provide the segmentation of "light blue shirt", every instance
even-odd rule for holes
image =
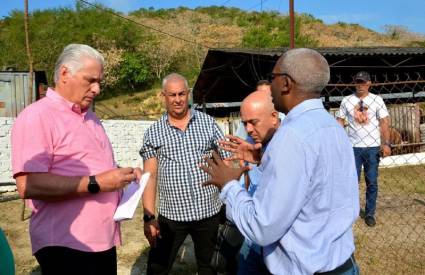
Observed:
[[[262,176],[262,173],[259,168],[255,165],[250,165],[252,169],[248,171],[249,182],[250,182],[247,192],[252,196],[255,192],[260,181]],[[254,243],[248,239],[245,239],[246,244],[257,253],[261,255],[261,246],[258,245]],[[245,178],[246,177],[242,176],[239,181],[241,186],[245,188]],[[252,144],[255,144],[254,140],[248,135],[246,139],[246,141]],[[286,116],[282,113],[279,112],[279,119],[282,121]],[[262,149],[263,153],[266,149],[268,144],[264,145],[263,145]]]
[[[245,237],[263,247],[264,259],[269,271],[275,274],[310,274],[332,270],[344,263],[354,251],[354,244],[352,226],[359,214],[359,199],[357,177],[352,147],[346,133],[333,117],[326,112],[320,99],[313,99],[302,102],[290,111],[268,145],[259,168],[263,174],[253,197],[235,180],[230,182],[222,189],[220,197],[226,204],[227,218],[234,222]]]
[[[251,170],[248,171],[248,175],[250,183],[250,184],[247,191],[249,195],[253,196],[256,190],[261,179],[262,174],[260,170],[257,166],[253,165],[252,167],[251,165]],[[257,254],[261,254],[261,246],[258,245],[254,243],[250,240],[246,238],[245,242],[250,249],[254,250]],[[245,178],[246,177],[242,176],[239,181],[240,185],[244,188],[245,188]]]

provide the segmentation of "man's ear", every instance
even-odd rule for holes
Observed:
[[[67,82],[70,75],[70,71],[69,70],[66,66],[62,65],[59,70],[60,80],[61,82],[65,83]]]
[[[275,110],[274,110],[271,115],[272,115],[273,121],[273,126],[276,126],[278,124],[279,120],[279,113]]]
[[[281,93],[282,95],[286,94],[285,95],[289,94],[290,90],[291,90],[294,83],[293,82],[290,78],[286,76],[282,76],[282,86]]]

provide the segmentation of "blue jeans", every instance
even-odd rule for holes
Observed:
[[[351,269],[346,272],[345,272],[340,275],[359,275],[360,273],[360,272],[359,268],[357,264],[354,260],[353,258],[350,258],[352,262],[353,266]]]
[[[341,267],[341,266],[331,271],[329,271],[321,273],[314,273],[314,275],[337,275],[359,275],[360,273],[360,271],[358,266],[352,255],[349,259],[350,263],[351,261],[351,266],[348,268]],[[343,268],[342,269],[344,270],[337,270],[339,269]]]
[[[353,257],[350,257],[350,259],[352,263],[353,266],[348,270],[347,270],[344,272],[339,272],[338,275],[359,275],[360,273],[359,267],[358,266],[356,262],[355,262]]]
[[[365,216],[370,216],[374,217],[375,215],[377,195],[378,193],[378,179],[379,153],[379,147],[354,147],[354,153],[357,172],[358,176],[358,180],[360,181],[360,176],[362,167],[363,165],[364,170],[366,186],[366,197]]]
[[[263,256],[253,249],[249,247],[249,246],[245,241],[241,248],[240,253],[240,257],[238,265],[238,275],[255,275],[272,274],[268,270],[264,263]]]

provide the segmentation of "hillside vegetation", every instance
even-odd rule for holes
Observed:
[[[147,114],[162,112],[156,91],[162,78],[169,72],[177,71],[186,76],[192,85],[196,79],[209,48],[233,48],[268,48],[287,47],[289,43],[289,16],[275,12],[248,12],[235,8],[219,7],[215,6],[190,9],[182,7],[175,9],[142,9],[131,12],[126,16],[139,24],[112,15],[114,11],[103,7],[95,8],[77,4],[74,9],[64,8],[35,11],[30,16],[30,37],[35,69],[47,71],[50,84],[52,79],[54,63],[64,46],[70,43],[83,43],[91,45],[101,51],[106,58],[105,77],[106,83],[102,95],[103,104],[112,109],[125,109],[121,104],[135,110],[142,109]],[[425,38],[398,26],[386,26],[386,33],[378,33],[356,24],[339,23],[328,25],[308,14],[296,14],[296,45],[308,47],[382,46],[425,46]],[[27,65],[23,19],[23,11],[14,11],[0,21],[0,68],[12,67],[18,70],[27,70]],[[143,26],[149,26],[172,35],[166,35]],[[153,109],[149,110],[142,105],[146,100]],[[151,91],[142,97],[143,91]],[[131,100],[125,97],[136,98]]]

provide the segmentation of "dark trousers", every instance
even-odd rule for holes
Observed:
[[[256,250],[248,245],[249,244],[245,241],[242,246],[240,252],[237,275],[271,275],[266,266],[264,262],[263,253],[261,247],[261,252]]]
[[[377,195],[378,195],[378,170],[380,157],[379,154],[379,147],[354,147],[354,152],[355,160],[359,182],[362,167],[363,165],[366,185],[366,197],[365,216],[375,216]]]
[[[53,246],[51,247],[45,247],[36,252],[35,256],[40,266],[43,275],[76,275],[74,274],[83,275],[117,275],[117,267],[116,248],[114,247],[108,250],[100,252],[86,252],[64,247]]]
[[[179,249],[189,233],[193,241],[196,260],[199,275],[216,274],[211,267],[210,264],[216,240],[219,221],[219,215],[197,221],[183,222],[172,221],[160,215],[158,218],[160,229],[161,238],[157,238],[156,247],[150,248],[147,269],[147,274],[168,274],[171,269]]]
[[[325,272],[318,273],[318,272],[313,275],[359,275],[360,273],[359,267],[358,266],[354,258],[354,255],[352,255],[347,261],[338,267],[333,270]]]

